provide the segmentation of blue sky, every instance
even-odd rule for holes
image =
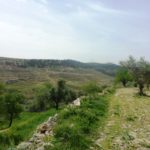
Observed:
[[[122,59],[126,59],[130,55],[137,57],[142,56],[150,60],[150,0],[75,0],[0,0],[0,56],[23,58],[66,59],[74,59],[86,62],[117,62]]]

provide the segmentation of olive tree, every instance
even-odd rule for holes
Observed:
[[[144,88],[147,83],[148,85],[148,83],[150,79],[150,63],[143,58],[141,58],[138,60],[134,59],[131,55],[127,61],[124,61],[120,62],[121,66],[127,68],[125,69],[129,69],[128,70],[133,77],[133,79],[137,84],[139,88],[139,93],[140,95],[144,95]]]
[[[121,82],[124,87],[126,87],[126,84],[129,82],[127,81],[132,81],[132,77],[128,70],[125,68],[120,68],[116,74],[116,82]]]
[[[55,103],[55,108],[58,110],[60,102],[65,102],[67,104],[76,98],[76,93],[67,87],[66,82],[63,80],[59,80],[57,83],[57,87],[53,87],[51,90],[51,95],[50,99]]]
[[[58,111],[59,105],[59,103],[63,100],[65,99],[66,88],[66,84],[64,80],[59,80],[57,83],[57,87],[53,87],[51,91],[51,98],[54,102],[55,103],[55,107]]]
[[[6,93],[3,97],[1,104],[1,112],[5,117],[5,118],[9,120],[9,123],[8,127],[11,127],[12,123],[14,118],[18,117],[20,113],[21,113],[23,109],[21,104],[23,100],[23,96],[20,94],[16,92],[8,92],[10,93]]]

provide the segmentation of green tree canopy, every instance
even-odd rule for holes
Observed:
[[[59,107],[60,102],[62,102],[62,101],[67,103],[70,102],[76,98],[76,96],[75,92],[74,92],[70,89],[68,88],[65,81],[63,80],[59,80],[57,83],[57,87],[53,87],[51,91],[51,100],[53,100],[55,104],[55,108],[58,109]]]
[[[23,109],[21,103],[22,105],[23,100],[23,96],[20,93],[16,92],[8,92],[10,93],[6,93],[1,100],[1,112],[5,118],[9,120],[9,127],[10,127],[14,118],[18,117],[20,113],[21,113]]]
[[[132,81],[132,77],[128,70],[129,69],[124,68],[120,68],[117,73],[116,76],[116,82],[121,82],[124,87],[126,87],[126,85],[128,81]]]
[[[138,60],[134,59],[131,55],[127,61],[124,61],[120,62],[121,66],[127,69],[128,69],[128,70],[131,74],[133,76],[133,80],[138,84],[139,88],[139,93],[140,95],[144,95],[144,88],[146,84],[149,84],[150,78],[150,63],[143,58],[141,58]]]

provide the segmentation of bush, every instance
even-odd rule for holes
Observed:
[[[53,139],[54,148],[52,149],[56,150],[60,149],[64,150],[68,149],[73,150],[80,150],[89,149],[89,148],[92,143],[93,136],[96,134],[96,130],[99,126],[106,114],[108,107],[108,102],[107,98],[98,96],[94,96],[96,97],[92,97],[92,99],[88,98],[84,98],[81,102],[81,106],[79,107],[68,107],[62,111],[61,111],[59,116],[58,121],[54,129],[54,141]]]
[[[93,82],[91,82],[83,86],[83,90],[85,93],[85,94],[89,95],[93,95],[99,92],[102,92],[102,90],[99,85]]]
[[[78,150],[76,149],[81,150],[88,149],[90,142],[90,140],[86,138],[85,137],[81,132],[80,129],[72,124],[63,124],[61,125],[56,127],[55,130],[55,138],[59,139],[57,141],[54,149],[59,149],[59,148],[63,150],[69,149],[74,150]],[[63,143],[63,146],[60,144]]]

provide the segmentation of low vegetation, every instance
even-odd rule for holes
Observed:
[[[96,132],[99,127],[102,126],[104,118],[105,118],[107,113],[109,102],[108,97],[107,97],[95,95],[92,97],[87,97],[82,99],[80,107],[68,107],[62,111],[59,115],[58,121],[57,124],[54,129],[54,138],[52,139],[54,146],[55,147],[50,147],[47,149],[60,150],[58,149],[65,150],[69,149],[74,150],[80,150],[89,149],[91,145],[92,147],[93,142],[93,138],[97,136]]]
[[[35,113],[28,112],[24,112],[20,114],[20,117],[15,119],[14,122],[11,127],[3,130],[0,130],[0,150],[3,150],[9,148],[7,147],[12,147],[12,148],[20,142],[26,140],[30,138],[37,126],[49,118],[49,116],[51,116],[55,114],[56,113],[55,109],[51,109],[51,110],[43,112]]]
[[[72,102],[76,97],[76,92],[69,88],[67,84],[63,80],[59,80],[57,86],[50,84],[46,84],[41,87],[36,93],[34,103],[27,109],[24,108],[25,102],[25,97],[19,92],[13,89],[8,88],[6,85],[1,84],[0,89],[1,94],[0,97],[0,128],[1,126],[0,135],[0,146],[1,144],[3,149],[8,146],[17,144],[20,142],[29,138],[37,126],[37,125],[41,123],[50,116],[54,114],[54,108],[58,110],[58,106],[62,106],[69,102]],[[55,100],[53,96],[55,93],[56,98]],[[55,89],[56,94],[53,90],[53,89]]]
[[[61,80],[59,80],[57,84],[57,85],[56,89],[54,86],[51,90],[51,93],[50,98],[55,104],[55,108],[58,110],[60,102],[62,102],[62,101],[66,103],[67,105],[70,101],[71,102],[76,99],[76,93],[67,87],[65,81]]]

